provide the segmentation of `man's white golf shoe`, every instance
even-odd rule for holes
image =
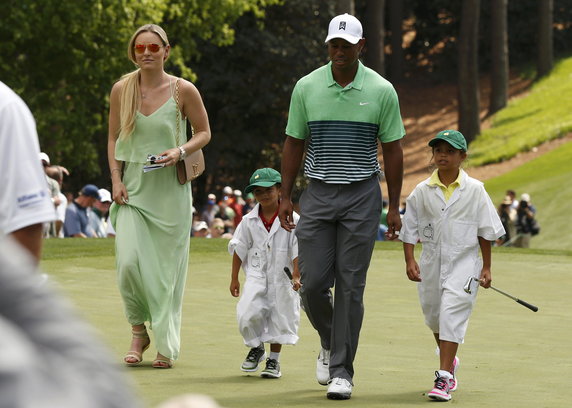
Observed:
[[[330,351],[322,348],[318,356],[317,362],[316,373],[316,377],[319,384],[324,385],[328,385],[330,378],[329,368],[330,356]]]
[[[341,378],[337,377],[332,379],[328,387],[327,394],[327,399],[340,400],[351,399],[352,388],[352,384],[348,380]]]

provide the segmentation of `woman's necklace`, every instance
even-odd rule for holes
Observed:
[[[141,97],[142,99],[146,99],[149,93],[151,93],[162,86],[162,83],[157,86],[158,87],[148,89],[145,93],[142,88],[141,91]]]

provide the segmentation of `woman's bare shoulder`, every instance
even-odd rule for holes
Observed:
[[[111,91],[112,94],[120,93],[124,85],[126,79],[122,78],[118,80],[113,84]]]

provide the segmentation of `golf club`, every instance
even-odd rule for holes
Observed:
[[[510,298],[520,304],[526,307],[534,312],[538,312],[538,307],[531,304],[527,302],[517,298],[503,291],[496,288],[491,285],[490,288],[499,293],[500,293],[505,296]],[[477,282],[480,282],[478,278],[472,277],[467,281],[467,282],[464,287],[464,291],[469,294],[473,293],[472,292],[471,285],[473,280]]]
[[[288,267],[284,267],[284,271],[286,275],[287,275],[291,282],[292,286],[294,285],[293,277],[291,272],[289,268]],[[300,297],[300,305],[303,311],[304,309],[305,311],[304,307],[299,291],[296,291]]]

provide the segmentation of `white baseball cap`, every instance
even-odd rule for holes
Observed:
[[[100,197],[100,202],[112,202],[111,195],[111,193],[107,190],[103,188],[102,188],[98,190]]]
[[[353,44],[357,44],[363,37],[363,30],[360,21],[355,17],[346,13],[345,14],[334,17],[329,24],[328,35],[325,41],[326,43],[332,39],[337,38],[343,39]]]
[[[193,230],[195,231],[199,231],[205,229],[209,230],[208,229],[208,224],[204,221],[196,221],[193,226]]]
[[[45,161],[49,166],[50,164],[50,160],[49,156],[45,153],[40,151],[39,156],[40,161]]]
[[[223,194],[228,195],[232,195],[233,193],[233,189],[229,186],[225,186],[223,190]]]

